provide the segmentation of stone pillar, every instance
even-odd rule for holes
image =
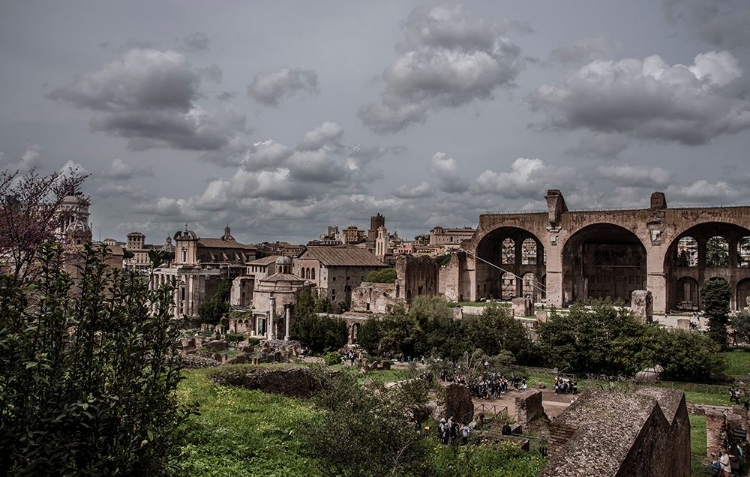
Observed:
[[[275,297],[269,297],[269,320],[267,334],[268,339],[276,339],[274,328],[275,308]]]
[[[285,305],[285,333],[284,340],[287,341],[290,339],[290,332],[291,310],[291,306],[289,305]]]
[[[651,323],[653,320],[653,296],[651,291],[643,290],[634,290],[631,294],[631,310],[636,317],[641,321],[645,323]]]

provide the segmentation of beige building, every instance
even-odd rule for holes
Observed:
[[[193,318],[198,316],[198,310],[202,302],[216,293],[222,280],[232,280],[246,272],[246,263],[255,259],[255,250],[253,246],[239,243],[231,235],[229,227],[225,227],[225,234],[219,238],[200,238],[186,227],[184,231],[179,231],[174,234],[174,257],[170,266],[155,269],[150,286],[155,287],[171,282],[175,282],[175,295],[174,318],[188,317]]]
[[[456,228],[446,228],[439,226],[437,226],[430,231],[430,240],[429,245],[434,247],[439,246],[451,246],[455,248],[459,247],[462,241],[469,240],[471,239],[476,231],[476,229],[470,227]]]
[[[365,279],[368,273],[387,267],[376,256],[364,249],[349,247],[308,247],[294,263],[294,274],[309,281],[333,303],[343,302],[350,304],[352,290],[360,285]]]
[[[123,258],[122,268],[130,270],[139,271],[145,273],[151,268],[151,261],[149,257],[149,252],[155,250],[167,252],[172,257],[174,250],[171,237],[167,237],[165,243],[160,245],[150,244],[145,243],[146,236],[142,233],[138,232],[132,232],[127,235],[127,242],[124,248],[130,258]],[[165,266],[169,267],[169,262]]]

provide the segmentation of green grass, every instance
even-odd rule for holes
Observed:
[[[691,453],[702,457],[706,457],[707,445],[706,420],[706,416],[690,415],[689,417],[691,429]]]
[[[186,439],[178,465],[180,474],[195,476],[319,476],[315,461],[303,455],[300,441],[293,435],[296,425],[309,419],[316,411],[304,402],[261,392],[216,385],[206,376],[212,369],[184,371],[185,378],[177,391],[182,402],[195,402],[199,404],[200,415],[193,415],[185,427]]]
[[[740,376],[747,378],[750,373],[750,350],[744,349],[735,349],[721,354],[727,359],[727,368],[726,372],[728,376]]]

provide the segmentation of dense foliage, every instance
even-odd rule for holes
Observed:
[[[366,277],[365,281],[373,283],[395,283],[397,277],[397,273],[395,268],[386,268],[381,270],[369,272]]]
[[[615,307],[608,301],[592,301],[588,306],[578,303],[572,306],[567,314],[553,313],[549,321],[540,326],[538,347],[545,359],[547,365],[580,373],[604,374],[610,376],[632,376],[640,370],[657,365],[663,366],[662,379],[700,381],[707,381],[721,377],[724,364],[719,353],[720,349],[707,337],[698,333],[667,329],[637,321],[628,310]]]
[[[731,292],[731,288],[725,280],[718,278],[714,278],[705,281],[701,289],[701,295],[703,302],[705,316],[709,319],[709,335],[722,349],[726,349],[728,345],[728,339],[727,326],[729,319]]]
[[[177,335],[169,312],[172,290],[167,286],[150,292],[145,277],[110,270],[105,263],[106,251],[89,246],[82,252],[65,251],[58,245],[46,245],[38,249],[35,262],[41,267],[33,282],[18,282],[13,275],[0,276],[0,434],[0,473],[8,475],[159,475],[167,473],[178,448],[175,430],[188,414],[177,403],[175,392],[180,376],[181,358],[173,343]],[[75,281],[67,271],[75,259],[79,263]],[[149,313],[152,303],[157,311]]]
[[[329,350],[337,350],[345,345],[348,340],[346,323],[341,319],[325,315],[320,317],[317,313],[330,313],[332,309],[330,301],[326,298],[312,296],[310,289],[304,289],[299,295],[295,313],[295,320],[291,330],[291,335],[294,339],[298,340],[315,352],[321,352]]]
[[[212,324],[218,324],[220,320],[230,309],[231,282],[228,280],[221,280],[217,290],[214,295],[202,302],[199,306],[198,312],[201,322]]]
[[[387,387],[377,379],[364,386],[359,384],[357,375],[346,371],[333,374],[318,369],[316,376],[321,383],[321,391],[316,394],[312,401],[324,412],[310,425],[303,425],[299,430],[310,456],[320,460],[320,473],[325,476],[432,476],[432,466],[427,439],[415,427],[415,421],[407,418],[422,414],[421,408],[427,401],[428,382],[417,379],[408,380],[397,386]]]

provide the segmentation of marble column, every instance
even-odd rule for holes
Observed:
[[[269,316],[268,331],[267,333],[268,339],[276,339],[274,328],[275,308],[276,301],[274,297],[269,297]]]
[[[291,306],[289,305],[285,305],[285,333],[284,340],[287,341],[290,339],[290,332],[291,310]]]

